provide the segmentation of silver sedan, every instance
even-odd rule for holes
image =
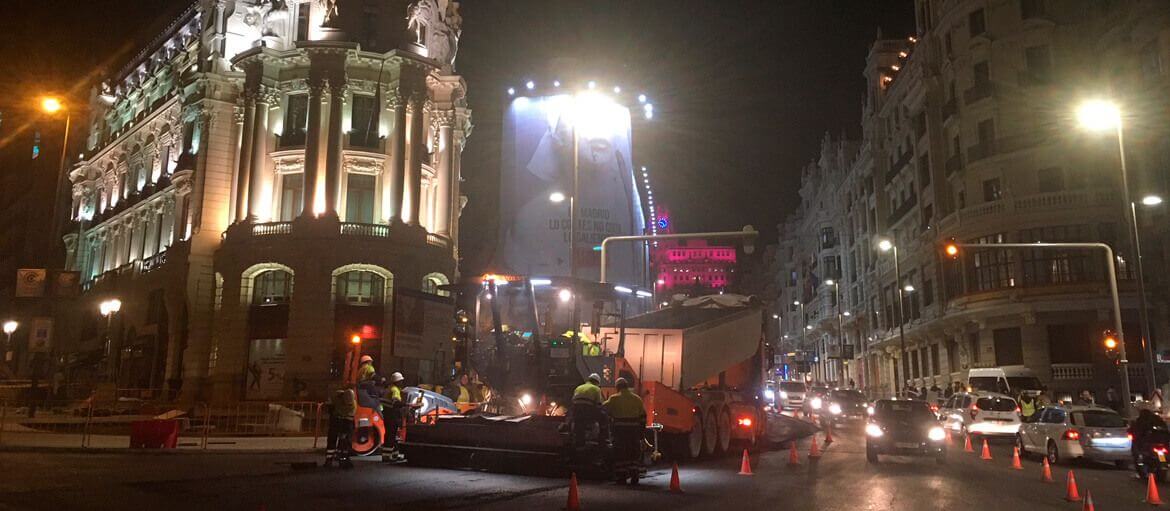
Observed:
[[[1131,440],[1128,433],[1126,420],[1112,410],[1093,406],[1065,406],[1059,405],[1040,409],[1033,415],[1031,420],[1021,425],[1017,441],[1021,454],[1036,453],[1048,457],[1050,463],[1055,464],[1061,461],[1080,458],[1101,462],[1110,462],[1124,468],[1131,460]]]

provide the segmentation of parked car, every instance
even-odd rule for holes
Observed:
[[[1116,412],[1106,408],[1094,406],[1059,405],[1039,409],[1029,422],[1022,423],[1016,440],[1021,453],[1042,453],[1052,463],[1080,458],[1094,461],[1114,463],[1123,469],[1130,462],[1132,455],[1127,421]]]
[[[945,463],[946,459],[945,433],[937,418],[926,403],[920,400],[892,399],[882,399],[873,404],[874,412],[866,424],[866,460],[871,463],[878,462],[880,454],[911,455],[933,456],[939,464]]]
[[[777,383],[778,392],[777,401],[781,410],[801,410],[805,403],[805,399],[808,389],[806,383],[799,381],[781,381]]]
[[[939,411],[939,417],[947,427],[954,431],[969,435],[1004,436],[1014,437],[1018,434],[1021,423],[1018,404],[1013,398],[1002,394],[983,392],[963,392],[955,394],[945,402]]]

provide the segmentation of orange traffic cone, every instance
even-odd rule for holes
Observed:
[[[788,466],[800,466],[799,456],[797,450],[795,441],[791,441],[789,445],[790,445],[790,451],[788,463]]]
[[[973,447],[972,447],[970,435],[965,435],[965,439],[964,452],[973,453],[974,451]]]
[[[1021,465],[1020,455],[1018,447],[1013,447],[1013,457],[1012,464],[1011,468],[1018,470],[1023,470],[1022,463]]]
[[[1086,493],[1083,506],[1081,511],[1095,511],[1095,507],[1091,495],[1091,491],[1087,490],[1086,489]]]
[[[827,446],[834,441],[832,434],[832,420],[826,422],[826,430],[825,434],[824,443]]]
[[[986,439],[984,439],[982,448],[981,459],[989,461],[993,459],[992,458],[989,448],[989,446]]]
[[[1066,484],[1066,500],[1072,502],[1080,502],[1082,499],[1079,494],[1076,483],[1074,474],[1072,470],[1070,470],[1067,475]]]
[[[568,497],[566,507],[566,511],[579,511],[580,509],[577,478],[574,471],[571,475]]]
[[[1163,503],[1160,498],[1159,492],[1154,478],[1153,474],[1148,475],[1147,494],[1145,500],[1146,503],[1152,505],[1162,505]]]
[[[1049,483],[1054,482],[1051,470],[1051,468],[1046,455],[1043,459],[1042,481]]]
[[[749,454],[747,449],[744,449],[741,464],[741,468],[738,474],[741,475],[753,475],[751,467],[750,462]]]
[[[672,472],[670,484],[670,489],[669,487],[671,493],[683,493],[683,490],[681,488],[677,463],[673,463]]]
[[[815,434],[811,438],[810,452],[809,450],[808,457],[811,459],[816,458],[820,458],[822,455],[820,448],[817,442]]]

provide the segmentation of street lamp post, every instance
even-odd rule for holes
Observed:
[[[3,323],[3,331],[6,335],[6,342],[3,350],[0,352],[0,356],[4,357],[2,361],[4,365],[8,365],[8,353],[12,345],[12,336],[19,326],[18,322],[14,320],[9,320]]]
[[[1082,127],[1092,131],[1106,131],[1113,129],[1116,135],[1119,153],[1123,207],[1123,216],[1126,223],[1135,266],[1139,301],[1139,325],[1145,348],[1147,370],[1146,379],[1149,395],[1156,387],[1153,352],[1154,344],[1150,334],[1148,311],[1144,280],[1144,274],[1139,231],[1136,216],[1136,207],[1130,195],[1124,138],[1124,130],[1120,106],[1112,102],[1103,100],[1090,100],[1081,104],[1077,111],[1077,117]],[[1124,379],[1128,386],[1128,373]]]
[[[806,333],[808,329],[807,320],[805,313],[805,304],[801,301],[797,300],[793,302],[793,306],[799,306],[802,322],[800,338],[798,345],[800,350],[804,350],[806,343]],[[799,351],[798,349],[793,351]]]
[[[122,303],[119,299],[116,298],[102,301],[99,305],[99,312],[107,319],[106,332],[106,351],[109,358],[107,371],[112,381],[117,385],[117,365],[116,358],[120,350],[120,346],[115,350],[113,344],[113,339],[111,334],[113,317],[121,310]]]
[[[837,329],[838,345],[839,350],[838,355],[838,382],[840,383],[843,378],[844,372],[844,335],[843,324],[842,305],[840,299],[840,282],[832,279],[827,279],[824,284],[834,287],[834,299],[836,306]]]
[[[904,302],[903,288],[900,276],[900,270],[897,245],[887,239],[883,239],[878,242],[878,248],[884,252],[892,252],[898,301],[897,308],[899,327],[900,353],[900,359],[898,363],[895,367],[895,373],[902,373],[900,377],[896,377],[894,383],[895,394],[897,394],[901,384],[901,380],[908,378],[907,371],[908,365],[904,326],[903,300]],[[902,365],[900,371],[898,365]]]

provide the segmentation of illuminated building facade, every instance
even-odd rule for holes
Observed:
[[[464,80],[453,71],[461,23],[457,3],[446,0],[388,1],[358,0],[198,0],[93,96],[89,136],[83,158],[72,170],[74,232],[65,237],[69,267],[79,269],[83,284],[82,316],[87,318],[77,346],[75,376],[82,378],[86,360],[96,361],[95,378],[116,379],[119,387],[166,387],[185,396],[215,399],[319,397],[335,377],[352,334],[362,337],[362,350],[374,355],[385,370],[399,370],[425,381],[437,378],[442,355],[425,348],[404,356],[389,343],[395,297],[407,289],[433,295],[456,275],[458,218],[465,199],[460,194],[460,155],[471,127]],[[124,303],[107,339],[106,322],[96,315],[98,301],[113,297]]]
[[[723,246],[709,245],[706,240],[695,239],[693,240],[669,240],[654,242],[650,249],[653,272],[656,277],[656,290],[663,296],[678,294],[685,294],[693,296],[722,292],[733,286],[737,260],[737,248],[733,246]],[[659,206],[649,230],[656,235],[673,234],[673,227],[669,210],[663,206]]]

